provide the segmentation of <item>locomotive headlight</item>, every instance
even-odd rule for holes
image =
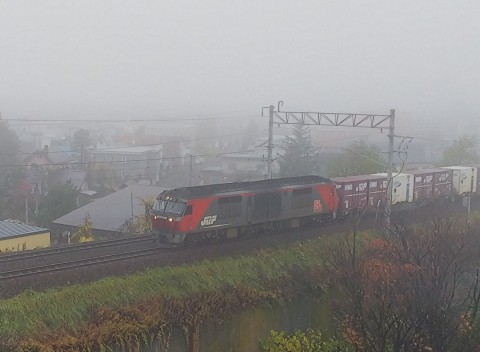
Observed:
[[[155,221],[157,218],[157,216],[155,214],[154,217]]]
[[[174,221],[173,220],[173,218],[169,217],[168,220],[170,222]]]

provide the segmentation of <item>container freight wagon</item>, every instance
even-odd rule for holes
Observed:
[[[452,170],[452,187],[455,193],[460,195],[477,192],[477,168],[469,166],[451,166],[447,167],[443,167],[441,169]]]
[[[386,200],[386,177],[375,175],[359,175],[355,176],[341,177],[332,178],[332,181],[336,184],[336,188],[339,199],[339,213],[347,214],[355,210],[362,210],[369,207],[378,207]]]
[[[453,170],[449,170],[440,168],[431,169],[408,171],[413,177],[413,201],[427,201],[433,198],[452,196],[452,184]]]
[[[394,173],[392,180],[392,204],[407,202],[412,202],[414,194],[413,175],[402,173]],[[380,173],[373,175],[387,178],[387,173]]]
[[[374,208],[378,208],[386,203],[387,195],[387,177],[375,175],[370,175],[369,184],[369,207]]]
[[[332,180],[336,185],[337,194],[339,198],[338,212],[340,213],[347,214],[356,209],[364,209],[368,203],[368,179],[367,181],[368,175],[363,175],[359,176],[353,176],[332,178]]]

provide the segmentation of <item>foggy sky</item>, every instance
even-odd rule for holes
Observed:
[[[397,108],[397,115],[415,119],[466,115],[479,117],[480,47],[480,0],[348,0],[246,1],[204,0],[200,1],[42,0],[20,1],[0,0],[0,110],[5,118],[142,118],[215,114],[257,115],[261,107],[284,99],[286,109],[388,113],[390,108]]]

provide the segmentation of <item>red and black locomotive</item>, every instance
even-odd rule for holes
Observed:
[[[231,238],[244,235],[261,233],[271,230],[279,230],[299,227],[311,222],[331,220],[335,218],[338,205],[338,199],[334,184],[331,180],[318,176],[303,176],[298,177],[198,186],[179,188],[162,192],[157,198],[151,213],[152,231],[157,238],[173,243],[196,242],[208,239]]]

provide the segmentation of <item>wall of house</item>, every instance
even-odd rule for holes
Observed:
[[[52,235],[51,236],[52,246],[60,246],[69,244],[71,236],[78,230],[78,226],[72,226],[60,224],[52,223],[51,228]],[[112,231],[96,229],[93,228],[91,231],[95,241],[114,239],[122,238],[128,235],[120,231]]]
[[[0,252],[6,252],[26,250],[49,247],[50,245],[50,231],[36,234],[17,237],[8,238],[0,240]]]
[[[93,154],[94,162],[108,162],[108,168],[112,170],[119,177],[124,178],[137,177],[135,176],[154,178],[157,172],[160,173],[162,166],[162,151],[151,151],[153,152],[135,153],[111,153],[113,152],[106,153],[96,152]]]

